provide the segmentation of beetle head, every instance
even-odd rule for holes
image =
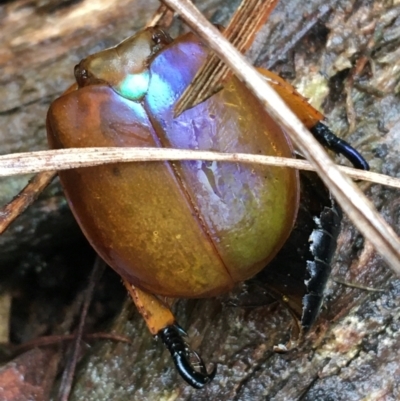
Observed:
[[[103,84],[111,86],[115,91],[124,97],[133,100],[138,100],[146,94],[149,81],[149,74],[148,69],[149,63],[153,56],[159,52],[165,46],[173,41],[168,34],[161,29],[156,27],[150,27],[125,40],[116,46],[102,51],[91,56],[81,61],[75,68],[75,76],[79,87],[97,84]]]

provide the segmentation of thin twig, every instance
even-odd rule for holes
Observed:
[[[245,53],[253,42],[256,34],[260,29],[278,2],[278,0],[243,0],[227,26],[223,31],[224,37],[232,43],[240,52]],[[221,89],[224,81],[231,75],[231,71],[227,65],[214,53],[210,52],[205,62],[178,101],[175,107],[175,115],[178,115],[187,109],[195,106],[211,96],[216,92]]]
[[[28,184],[25,186],[13,200],[0,209],[0,235],[7,229],[9,225],[33,203],[47,186],[48,186],[57,173],[53,171],[42,171],[30,180]]]
[[[241,79],[258,98],[271,115],[288,133],[295,144],[301,152],[316,168],[321,178],[358,229],[373,245],[375,249],[379,252],[393,270],[400,276],[400,240],[394,231],[379,214],[373,205],[357,187],[354,183],[341,173],[330,159],[323,148],[278,95],[249,63],[245,59],[198,10],[189,0],[163,0],[169,7],[173,8],[202,39],[210,47],[230,66],[240,80]]]
[[[174,12],[170,9],[164,4],[161,4],[160,6],[154,14],[151,19],[146,25],[146,28],[151,27],[153,27],[157,25],[166,28],[170,26],[172,22],[173,18]]]
[[[33,340],[29,341],[25,343],[16,345],[8,343],[4,343],[0,344],[1,347],[5,347],[9,350],[12,355],[16,355],[31,349],[39,347],[43,347],[55,345],[65,342],[76,341],[76,334],[68,334],[66,335],[52,335],[39,337]],[[107,340],[126,343],[132,343],[131,339],[125,336],[119,335],[114,333],[100,332],[95,333],[83,334],[83,339],[87,341],[102,340]]]
[[[192,160],[217,161],[252,164],[258,164],[294,168],[304,170],[315,171],[315,169],[308,161],[296,159],[239,153],[223,153],[207,151],[199,151],[179,149],[155,148],[133,148],[104,147],[100,148],[74,148],[23,153],[0,156],[0,177],[50,170],[62,170],[74,168],[90,167],[109,163],[178,160]],[[342,166],[336,166],[343,172],[355,179],[363,180],[391,187],[400,188],[400,179],[372,172],[359,170]]]
[[[381,289],[372,288],[372,287],[365,286],[355,283],[351,283],[343,280],[337,279],[334,278],[333,281],[339,284],[349,287],[359,289],[366,291],[373,292],[385,292],[385,290]]]
[[[68,367],[64,373],[60,387],[60,392],[59,401],[68,401],[71,389],[76,366],[79,357],[80,349],[80,344],[82,339],[84,326],[86,318],[93,294],[94,288],[103,272],[106,265],[104,261],[97,256],[89,279],[89,283],[86,291],[79,323],[73,348],[73,352]]]

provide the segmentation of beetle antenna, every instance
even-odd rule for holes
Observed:
[[[202,359],[195,351],[191,350],[185,341],[182,336],[182,332],[185,333],[179,326],[174,324],[175,325],[170,325],[159,331],[158,334],[166,346],[170,353],[177,369],[183,379],[194,388],[201,389],[213,379],[216,373],[216,365],[210,374],[208,373],[205,365]],[[196,370],[190,361],[193,357],[197,360],[198,365]]]
[[[369,171],[369,165],[362,155],[347,142],[337,137],[327,126],[320,122],[318,122],[314,127],[310,129],[311,132],[321,145],[325,146],[336,153],[341,154],[346,158],[353,164],[354,168]]]

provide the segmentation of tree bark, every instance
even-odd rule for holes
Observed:
[[[129,300],[109,329],[132,339],[132,344],[104,342],[93,348],[81,364],[75,382],[72,400],[241,400],[400,400],[400,282],[345,218],[340,236],[323,310],[311,333],[294,349],[284,354],[273,353],[273,345],[287,343],[292,322],[290,314],[280,304],[252,309],[226,306],[230,295],[215,299],[178,301],[175,310],[179,322],[188,332],[192,348],[197,350],[204,360],[218,364],[217,377],[205,389],[196,391],[185,384],[176,373],[169,355],[161,343],[153,339]],[[258,65],[273,69],[290,81],[326,114],[329,127],[360,151],[370,163],[371,170],[395,176],[400,172],[399,70],[400,8],[395,1],[369,0],[334,0],[327,3],[322,0],[282,0],[259,36],[248,56]],[[73,79],[73,67],[82,57],[118,42],[144,26],[158,6],[156,0],[77,2],[32,2],[18,0],[0,5],[1,42],[0,49],[0,140],[2,153],[46,149],[45,115],[51,101],[67,88]],[[76,241],[77,229],[55,182],[36,205],[20,218],[1,239],[0,272],[7,278],[18,270],[34,264],[32,253],[46,254],[48,247],[66,248]],[[360,182],[361,187],[395,230],[399,233],[400,212],[398,191]],[[237,4],[227,0],[197,2],[207,17],[218,23],[226,23]],[[28,178],[11,177],[0,182],[0,202],[10,201]],[[374,292],[338,284],[335,279],[383,290]],[[182,24],[177,22],[171,30],[175,36],[183,30]],[[354,66],[364,65],[354,76]]]

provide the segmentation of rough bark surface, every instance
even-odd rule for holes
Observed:
[[[230,298],[178,302],[175,308],[179,323],[188,331],[192,345],[206,361],[218,363],[218,373],[211,385],[199,392],[190,388],[179,378],[163,345],[153,339],[131,304],[127,305],[108,329],[131,338],[133,344],[103,342],[92,349],[80,365],[71,399],[75,401],[99,400],[310,400],[400,400],[400,283],[348,221],[344,221],[324,309],[310,335],[295,349],[285,354],[273,353],[272,346],[288,341],[292,317],[280,306],[249,309],[228,307],[222,301]],[[258,65],[271,67],[292,82],[326,114],[330,128],[358,148],[370,162],[372,170],[395,176],[400,174],[400,104],[398,99],[400,60],[400,3],[395,0],[309,0],[281,0],[249,55]],[[1,153],[46,149],[45,117],[48,106],[73,80],[73,66],[84,56],[116,43],[144,26],[159,4],[156,0],[132,0],[66,1],[62,2],[17,0],[0,4],[0,133]],[[1,237],[0,273],[6,282],[24,275],[29,269],[38,270],[41,262],[56,249],[66,249],[82,240],[56,182],[38,202]],[[360,184],[390,224],[399,232],[400,204],[397,191],[370,184]],[[225,23],[238,3],[227,0],[207,0],[198,3],[208,18],[219,23]],[[26,182],[27,177],[13,177],[0,180],[0,205],[9,201]],[[367,291],[338,284],[334,278],[384,290],[380,292]],[[351,70],[363,56],[368,60],[359,75],[352,79]],[[179,23],[172,28],[175,35],[183,29]],[[62,262],[58,258],[53,264],[55,270]]]

